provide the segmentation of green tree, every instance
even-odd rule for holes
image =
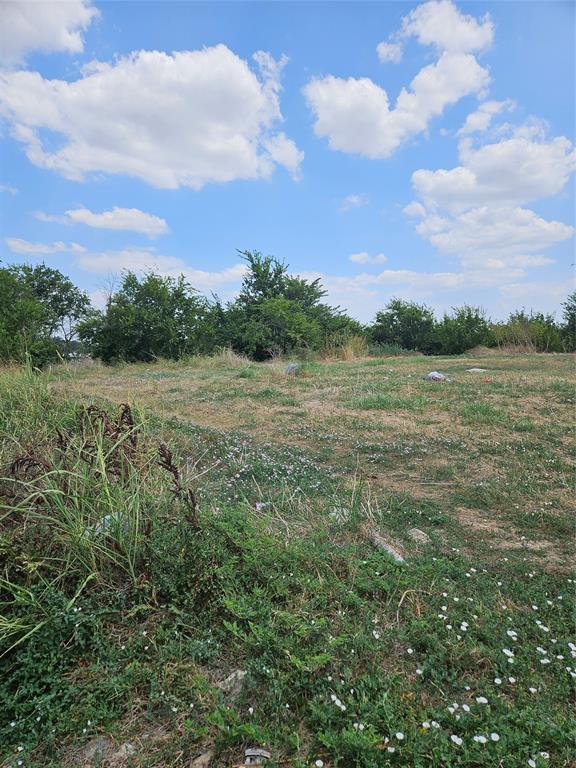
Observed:
[[[76,335],[76,327],[80,319],[86,315],[90,306],[90,301],[86,293],[78,288],[64,275],[59,271],[42,264],[33,267],[29,265],[17,265],[9,267],[9,271],[16,277],[26,294],[34,297],[41,303],[45,310],[44,319],[46,333],[52,338],[61,338],[63,343],[61,351],[66,355],[70,350],[70,343]]]
[[[565,351],[572,352],[576,351],[576,291],[573,291],[562,304],[562,315],[563,323],[560,329],[563,347]]]
[[[434,312],[429,307],[397,298],[393,298],[384,309],[377,313],[375,320],[369,331],[372,341],[378,344],[394,344],[408,350],[414,350],[424,352],[429,352],[433,343],[433,334],[435,323]]]
[[[460,354],[480,345],[489,346],[493,341],[493,336],[490,324],[484,311],[480,308],[465,305],[461,307],[453,308],[451,315],[445,314],[441,322],[436,325],[433,335],[433,352],[441,354]]]
[[[208,352],[212,349],[209,331],[210,308],[207,300],[199,295],[181,276],[177,278],[165,277],[150,273],[141,278],[130,271],[124,274],[120,289],[112,295],[104,312],[93,311],[79,326],[79,336],[89,347],[93,355],[107,362],[122,360],[128,362],[152,360],[159,358],[177,359],[183,356]]]
[[[29,265],[14,265],[0,268],[0,359],[23,361],[28,355],[35,365],[43,365],[69,353],[70,343],[74,337],[78,320],[87,313],[89,305],[89,298],[60,272],[42,264],[33,267]]]
[[[357,333],[361,326],[338,310],[320,302],[326,293],[319,279],[309,281],[298,276],[289,275],[285,264],[270,256],[264,256],[256,251],[240,252],[248,266],[237,300],[229,305],[221,319],[226,330],[219,338],[225,337],[232,348],[260,361],[274,355],[300,350],[320,348],[333,333],[340,332],[344,335],[344,328]]]

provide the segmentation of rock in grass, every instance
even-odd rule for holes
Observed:
[[[224,680],[218,683],[217,687],[225,693],[229,698],[233,699],[237,698],[240,694],[243,686],[243,682],[247,672],[243,670],[235,670]]]
[[[208,750],[208,751],[200,755],[191,761],[189,768],[208,768],[212,763],[214,756],[213,750]]]
[[[365,532],[367,537],[376,548],[385,551],[393,557],[396,562],[401,563],[405,562],[404,558],[397,547],[393,545],[384,538],[376,528],[370,527],[366,527]]]
[[[287,375],[297,376],[300,371],[300,366],[295,363],[291,362],[287,365],[286,371]]]
[[[113,746],[113,742],[111,738],[107,736],[100,736],[89,741],[75,756],[75,764],[81,766],[93,765],[98,765],[104,761],[108,756]]]
[[[118,750],[111,755],[107,764],[110,768],[114,768],[126,765],[129,758],[135,755],[137,751],[135,746],[128,741],[120,746]]]
[[[413,528],[407,531],[409,537],[416,542],[424,545],[429,544],[431,540],[429,536],[425,532],[417,528]]]

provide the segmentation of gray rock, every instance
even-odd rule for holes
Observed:
[[[217,687],[225,693],[231,699],[237,698],[240,694],[243,686],[244,679],[247,673],[245,670],[236,670],[230,674],[227,678],[219,683]]]
[[[378,549],[384,550],[393,557],[396,562],[401,563],[405,562],[404,558],[397,547],[393,545],[384,538],[376,528],[366,528],[365,531],[367,537],[374,546]]]
[[[105,736],[100,736],[89,741],[76,755],[76,765],[99,765],[108,755],[113,745],[112,738]]]
[[[410,538],[418,543],[423,544],[429,544],[431,540],[429,536],[425,532],[421,530],[416,528],[411,528],[407,533]]]
[[[200,755],[191,761],[188,768],[209,768],[213,760],[214,754],[213,750],[208,750],[208,751]]]
[[[135,746],[128,741],[120,746],[118,750],[110,757],[110,761],[112,765],[125,762],[129,757],[135,755],[137,751]]]
[[[286,371],[287,375],[291,375],[295,376],[299,373],[300,369],[300,366],[292,362],[290,362],[287,366]]]

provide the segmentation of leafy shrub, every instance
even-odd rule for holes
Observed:
[[[528,312],[521,310],[511,314],[505,323],[494,324],[493,329],[495,343],[501,348],[514,347],[536,352],[559,352],[563,350],[562,336],[561,331],[555,322],[553,315],[539,312]]]
[[[99,357],[105,362],[123,361],[127,362],[148,361],[163,358],[175,359],[211,350],[210,329],[210,308],[206,299],[197,295],[195,290],[181,276],[177,279],[160,276],[150,273],[140,279],[133,272],[126,272],[120,290],[111,297],[104,312],[93,311],[79,326],[79,336],[95,357]]]
[[[433,335],[434,341],[432,345],[436,353],[448,355],[459,354],[481,345],[490,346],[493,342],[493,333],[483,310],[479,308],[465,305],[453,309],[451,315],[444,314],[443,320],[436,324]]]
[[[387,305],[385,309],[377,313],[375,321],[369,331],[371,340],[378,344],[388,344],[397,345],[402,348],[424,352],[429,352],[431,348],[435,323],[433,311],[429,308],[423,305],[394,298]]]

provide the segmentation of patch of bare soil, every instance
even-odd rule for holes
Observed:
[[[456,507],[455,512],[458,520],[461,524],[477,533],[487,535],[491,544],[502,550],[516,550],[523,549],[529,552],[532,557],[545,558],[547,566],[555,569],[567,566],[566,558],[559,552],[555,543],[547,539],[525,539],[511,524],[504,524],[484,515],[480,511],[463,507]]]

